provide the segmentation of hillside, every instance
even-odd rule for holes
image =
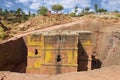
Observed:
[[[70,16],[66,15],[58,14],[54,14],[56,15],[42,16],[37,16],[33,18],[30,18],[29,21],[27,21],[24,23],[17,26],[16,26],[15,30],[22,32],[27,32],[40,29],[55,25],[67,23],[72,21],[72,18]]]
[[[81,17],[74,18],[74,20],[77,20],[79,22],[75,25],[69,26],[65,26],[62,28],[60,29],[63,30],[85,30],[96,31],[100,31],[98,30],[102,29],[106,27],[109,27],[117,25],[120,25],[120,18],[119,17],[115,17],[117,16],[113,14],[110,15],[106,14],[107,15],[103,14],[104,15],[100,14],[102,15],[97,15],[93,14],[95,15],[88,15]]]
[[[21,34],[27,32],[33,31],[36,30],[41,29],[55,25],[62,24],[70,22],[72,22],[72,18],[70,16],[66,15],[58,14],[53,15],[55,14],[47,16],[38,16],[32,17],[28,20],[24,22],[20,23],[16,22],[17,23],[9,23],[9,21],[1,20],[1,23],[9,29],[10,30],[4,31],[4,28],[3,30],[2,25],[0,25],[0,41],[10,38],[17,34]]]

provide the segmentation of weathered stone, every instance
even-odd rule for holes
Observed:
[[[3,43],[0,44],[0,71],[6,71],[21,72],[26,72],[27,60],[27,48],[25,43],[23,39],[24,38],[18,38],[18,39],[7,41]]]

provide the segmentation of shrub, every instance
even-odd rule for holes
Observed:
[[[115,16],[120,18],[120,14],[118,14]]]
[[[4,39],[9,36],[8,35],[6,32],[1,32],[0,35],[0,39]]]
[[[84,14],[79,14],[80,17],[84,16]]]

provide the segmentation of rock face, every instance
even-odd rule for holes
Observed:
[[[116,18],[112,18],[104,17],[105,16],[101,17],[96,17],[94,16],[88,17],[89,16],[81,18],[79,22],[77,23],[79,24],[74,25],[67,27],[69,26],[66,26],[60,29],[63,30],[68,30],[72,31],[75,30],[73,31],[80,30],[86,30],[93,31],[92,40],[93,38],[92,42],[93,40],[93,54],[97,60],[99,60],[101,64],[101,67],[113,65],[120,65],[120,39],[119,35],[120,37],[120,22],[119,22],[120,20]]]
[[[48,75],[31,74],[22,74],[18,73],[4,72],[0,72],[0,80],[119,80],[120,78],[120,66],[110,66],[112,67],[108,67],[96,70],[84,72],[75,72],[63,74],[57,75],[48,76]]]
[[[19,38],[17,39],[8,41],[0,44],[0,71],[6,71],[21,72],[26,72],[27,60],[27,48],[23,39],[24,38]]]
[[[113,27],[104,28],[104,30],[102,30],[98,33],[100,34],[98,35],[96,44],[97,44],[96,48],[96,52],[98,57],[102,62],[102,66],[118,65],[120,65],[120,45],[119,47],[120,43],[120,27],[115,27],[117,26]]]

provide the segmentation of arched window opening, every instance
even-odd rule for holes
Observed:
[[[38,55],[38,49],[35,49],[35,55]]]
[[[57,62],[61,62],[61,55],[57,55]]]

